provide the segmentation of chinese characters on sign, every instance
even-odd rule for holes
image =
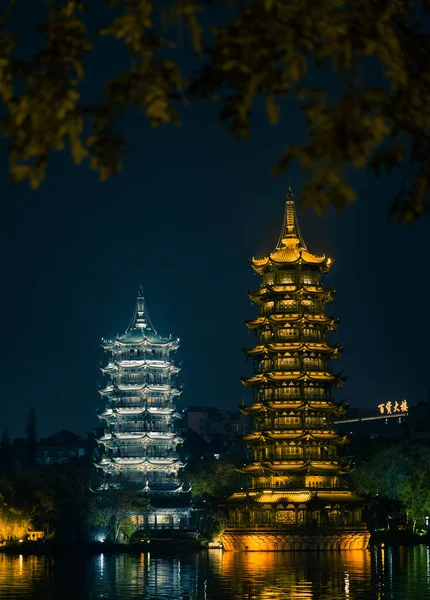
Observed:
[[[399,402],[395,401],[394,404],[390,401],[378,405],[379,412],[382,414],[386,414],[401,413],[408,412],[408,405],[406,400]]]

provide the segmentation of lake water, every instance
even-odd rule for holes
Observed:
[[[142,599],[167,600],[216,600],[220,599],[267,600],[289,599],[306,600],[430,600],[430,549],[424,545],[415,548],[383,549],[369,551],[302,553],[223,553],[217,550],[165,557],[145,553],[133,555],[101,555],[88,558],[52,558],[36,556],[8,556],[0,553],[0,598],[17,600],[28,599],[46,600],[81,599],[126,600]]]

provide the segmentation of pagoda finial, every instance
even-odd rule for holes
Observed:
[[[307,249],[302,235],[299,226],[295,205],[293,193],[291,185],[289,185],[288,190],[285,211],[281,231],[276,248],[278,249],[286,246],[295,245],[293,246],[299,245],[300,248]]]
[[[128,331],[131,329],[140,329],[146,331],[150,330],[156,334],[157,333],[151,322],[146,306],[144,295],[143,287],[142,283],[140,283],[137,294],[137,298],[135,310],[131,321],[126,331]]]

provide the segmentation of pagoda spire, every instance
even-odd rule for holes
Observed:
[[[300,230],[294,199],[292,188],[289,186],[282,225],[280,235],[275,249],[285,248],[287,246],[298,246],[302,249],[307,250],[307,248]]]
[[[146,331],[150,331],[156,334],[158,334],[154,327],[151,320],[146,306],[142,284],[140,284],[138,290],[136,303],[134,313],[130,323],[126,331],[127,332],[133,329],[140,329]]]

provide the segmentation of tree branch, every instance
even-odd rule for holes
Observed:
[[[0,26],[1,26],[5,25],[11,14],[13,10],[16,3],[16,0],[9,0],[9,4],[0,20]]]

